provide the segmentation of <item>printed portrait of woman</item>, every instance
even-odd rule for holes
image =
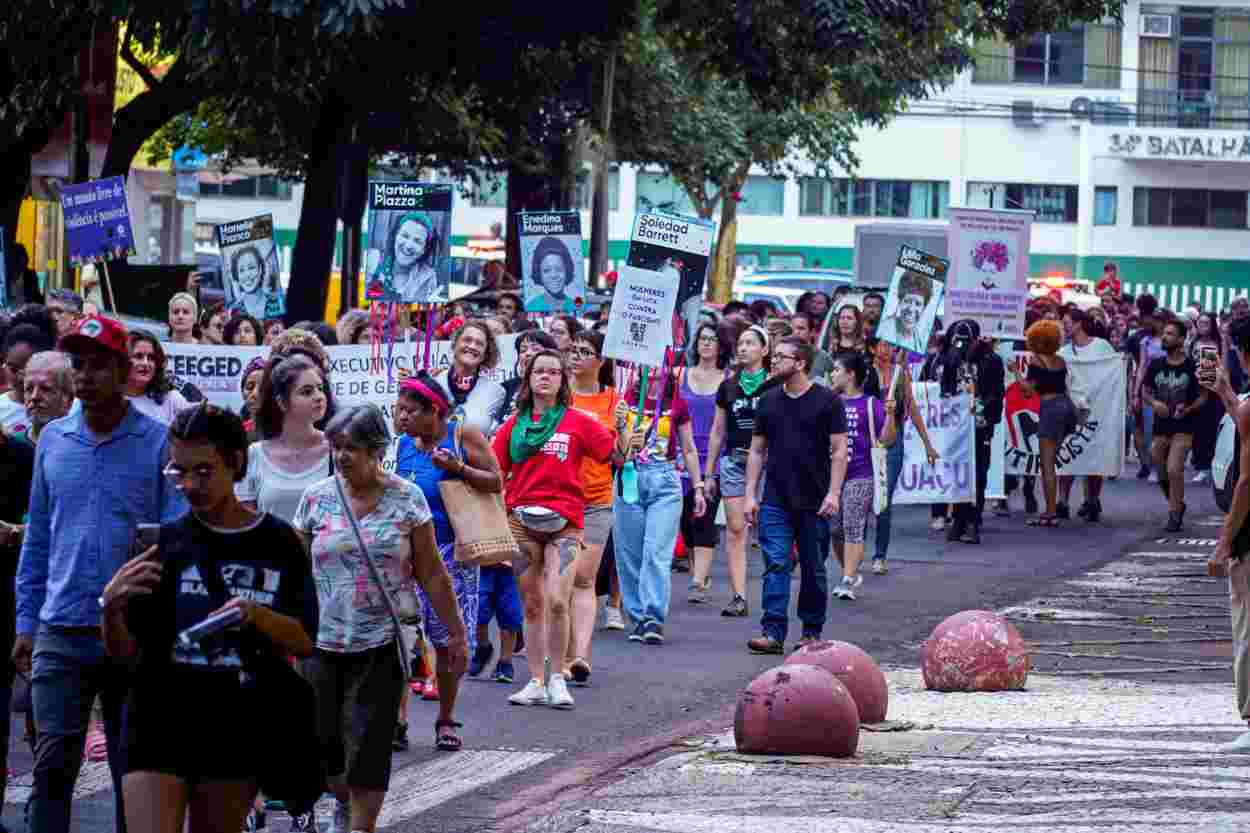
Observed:
[[[926,314],[934,292],[933,281],[927,277],[910,271],[905,271],[897,280],[897,291],[892,291],[885,310],[885,314],[877,328],[876,335],[880,339],[904,348],[913,353],[924,353],[933,319],[936,311]]]
[[[429,303],[446,301],[448,289],[441,281],[437,269],[444,242],[435,222],[427,213],[414,211],[401,214],[391,227],[380,255],[376,250],[371,252],[371,260],[378,261],[372,270],[366,297],[405,303]]]
[[[278,274],[271,259],[262,254],[262,246],[255,243],[250,243],[235,248],[229,253],[230,275],[228,307],[263,321],[282,316],[285,312],[285,300]]]
[[[525,289],[527,311],[573,311],[575,298],[580,288],[575,285],[577,275],[575,263],[567,246],[559,238],[548,236],[539,240],[532,255],[529,274]]]

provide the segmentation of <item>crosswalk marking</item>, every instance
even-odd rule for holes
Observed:
[[[100,792],[111,792],[112,786],[110,770],[107,761],[101,762],[85,761],[74,789],[74,799],[86,798]],[[6,787],[4,802],[9,805],[24,805],[30,798],[34,775],[30,772],[10,777]]]
[[[459,796],[545,762],[558,753],[552,751],[464,750],[454,755],[442,755],[423,764],[406,767],[393,774],[387,796],[378,821],[379,829],[398,823]]]

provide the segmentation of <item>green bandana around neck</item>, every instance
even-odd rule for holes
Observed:
[[[762,367],[754,372],[750,372],[742,371],[739,375],[739,384],[744,393],[748,396],[753,396],[758,389],[767,378],[767,370]]]
[[[513,466],[521,464],[538,452],[553,435],[566,412],[567,407],[561,403],[545,411],[537,421],[533,420],[531,408],[527,408],[519,412],[511,433],[509,450]]]

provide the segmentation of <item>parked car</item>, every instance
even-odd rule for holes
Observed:
[[[1029,278],[1028,283],[1031,298],[1049,296],[1061,305],[1073,303],[1084,310],[1100,305],[1100,300],[1094,291],[1094,285],[1092,281],[1059,276],[1050,276],[1042,278]]]
[[[848,286],[854,283],[853,273],[848,270],[824,269],[764,269],[742,277],[735,281],[733,297],[741,299],[742,293],[762,288],[799,290],[799,294],[805,291],[822,291],[831,296],[838,286]]]

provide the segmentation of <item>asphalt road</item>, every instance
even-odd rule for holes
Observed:
[[[555,811],[561,801],[576,799],[582,787],[634,765],[681,737],[726,726],[737,692],[757,673],[776,663],[776,658],[749,655],[744,641],[758,634],[759,552],[749,554],[751,619],[721,618],[727,583],[723,562],[713,572],[714,604],[693,607],[686,602],[686,574],[673,576],[673,606],[664,647],[628,643],[623,633],[597,633],[591,687],[571,689],[578,703],[572,712],[510,706],[505,698],[524,683],[524,663],[518,658],[518,683],[508,687],[483,678],[465,680],[458,709],[466,751],[454,755],[433,750],[434,703],[412,702],[409,717],[412,750],[396,756],[392,790],[379,829],[462,832],[519,829]],[[1033,599],[1065,580],[1117,559],[1129,549],[1161,536],[1167,510],[1157,487],[1129,478],[1106,484],[1103,520],[1095,526],[1076,519],[1055,530],[1027,528],[1018,495],[1010,519],[988,515],[981,546],[946,544],[941,535],[928,531],[928,507],[896,507],[890,574],[882,577],[867,575],[856,602],[831,601],[825,636],[857,643],[884,664],[918,665],[918,644],[942,618],[966,608],[999,608]],[[74,831],[104,831],[108,823],[109,792],[97,788],[76,799]],[[30,759],[15,728],[10,767],[19,775],[7,801],[23,801]],[[1211,516],[1215,509],[1207,486],[1191,486],[1190,517]],[[6,804],[3,821],[11,831],[23,830],[20,803]],[[268,829],[286,833],[287,817],[271,813]],[[1211,525],[1192,530],[1194,537],[1214,537]]]

